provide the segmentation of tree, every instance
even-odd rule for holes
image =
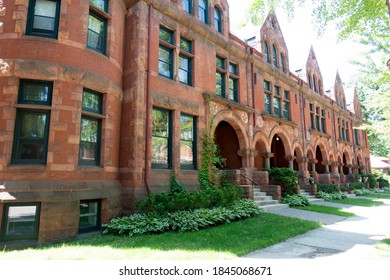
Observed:
[[[360,71],[354,82],[358,91],[366,123],[362,128],[367,129],[369,138],[371,152],[376,155],[390,157],[390,34],[390,0],[313,0],[311,6],[314,22],[319,34],[324,31],[328,23],[335,22],[339,32],[338,37],[341,39],[352,38],[367,47],[368,51],[362,54],[358,60],[353,63],[358,66]],[[269,11],[281,7],[288,12],[290,19],[294,14],[295,8],[299,5],[308,4],[309,1],[301,0],[253,0],[247,17],[255,25],[261,24]]]
[[[336,22],[339,30],[339,37],[344,39],[354,34],[360,34],[363,32],[367,32],[371,33],[376,32],[385,25],[389,31],[390,7],[389,0],[312,0],[312,13],[317,30],[321,34],[329,22]],[[291,19],[297,6],[306,4],[310,1],[300,0],[253,0],[248,13],[248,19],[255,25],[261,24],[269,11],[281,7],[287,12]]]

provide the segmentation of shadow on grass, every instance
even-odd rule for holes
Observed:
[[[29,258],[41,258],[40,254],[51,254],[45,259],[72,259],[72,250],[76,250],[73,255],[76,258],[89,259],[90,257],[79,252],[79,250],[101,252],[98,254],[113,254],[112,256],[106,255],[100,257],[104,259],[117,259],[122,257],[120,255],[129,257],[129,251],[135,252],[145,259],[151,258],[152,260],[157,255],[161,258],[165,258],[164,254],[170,254],[167,259],[172,258],[172,254],[176,252],[185,251],[180,254],[189,254],[195,258],[212,259],[219,259],[218,253],[227,254],[232,258],[236,256],[241,256],[253,251],[281,242],[291,237],[302,234],[313,229],[320,227],[320,223],[305,221],[294,218],[280,216],[267,213],[263,213],[257,217],[250,218],[198,231],[190,232],[168,232],[160,234],[133,236],[116,236],[99,234],[75,241],[65,242],[59,244],[43,246],[29,251]],[[57,255],[55,250],[62,251],[66,251],[65,257],[61,256],[61,251]],[[7,252],[3,252],[3,257],[0,253],[0,258],[7,258]],[[212,256],[208,257],[204,252],[211,252]],[[149,258],[148,254],[149,251],[154,251]],[[23,258],[23,251],[20,251],[21,255],[20,258]],[[174,256],[173,258],[180,258],[180,256]],[[204,256],[195,255],[199,253]],[[91,256],[95,253],[91,252]]]

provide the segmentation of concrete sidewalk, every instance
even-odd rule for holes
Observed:
[[[286,241],[249,254],[241,258],[254,259],[314,259],[321,258],[332,259],[345,258],[357,260],[386,259],[390,260],[390,255],[387,256],[373,246],[374,244],[383,239],[390,236],[390,200],[382,200],[385,204],[375,207],[362,207],[326,202],[315,202],[318,204],[343,208],[348,208],[348,210],[356,214],[356,216],[348,218],[289,208],[276,210],[271,213],[314,221],[322,222],[324,226],[320,228],[306,233],[302,235],[291,238]]]

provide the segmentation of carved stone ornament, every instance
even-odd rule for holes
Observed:
[[[256,120],[257,126],[258,128],[262,128],[264,126],[264,122],[262,117],[261,116],[257,116]]]
[[[249,123],[248,122],[248,117],[247,113],[243,112],[241,112],[240,116],[242,120],[244,123],[245,124]]]
[[[307,140],[310,141],[311,141],[311,136],[310,132],[307,132],[306,135]]]
[[[293,132],[294,134],[295,140],[297,140],[299,136],[299,132],[297,128],[295,128]]]

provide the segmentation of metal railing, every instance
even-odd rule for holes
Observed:
[[[252,179],[245,175],[240,173],[240,176],[244,178],[252,183],[252,188],[254,188],[254,184],[255,185],[260,187],[260,185]]]

